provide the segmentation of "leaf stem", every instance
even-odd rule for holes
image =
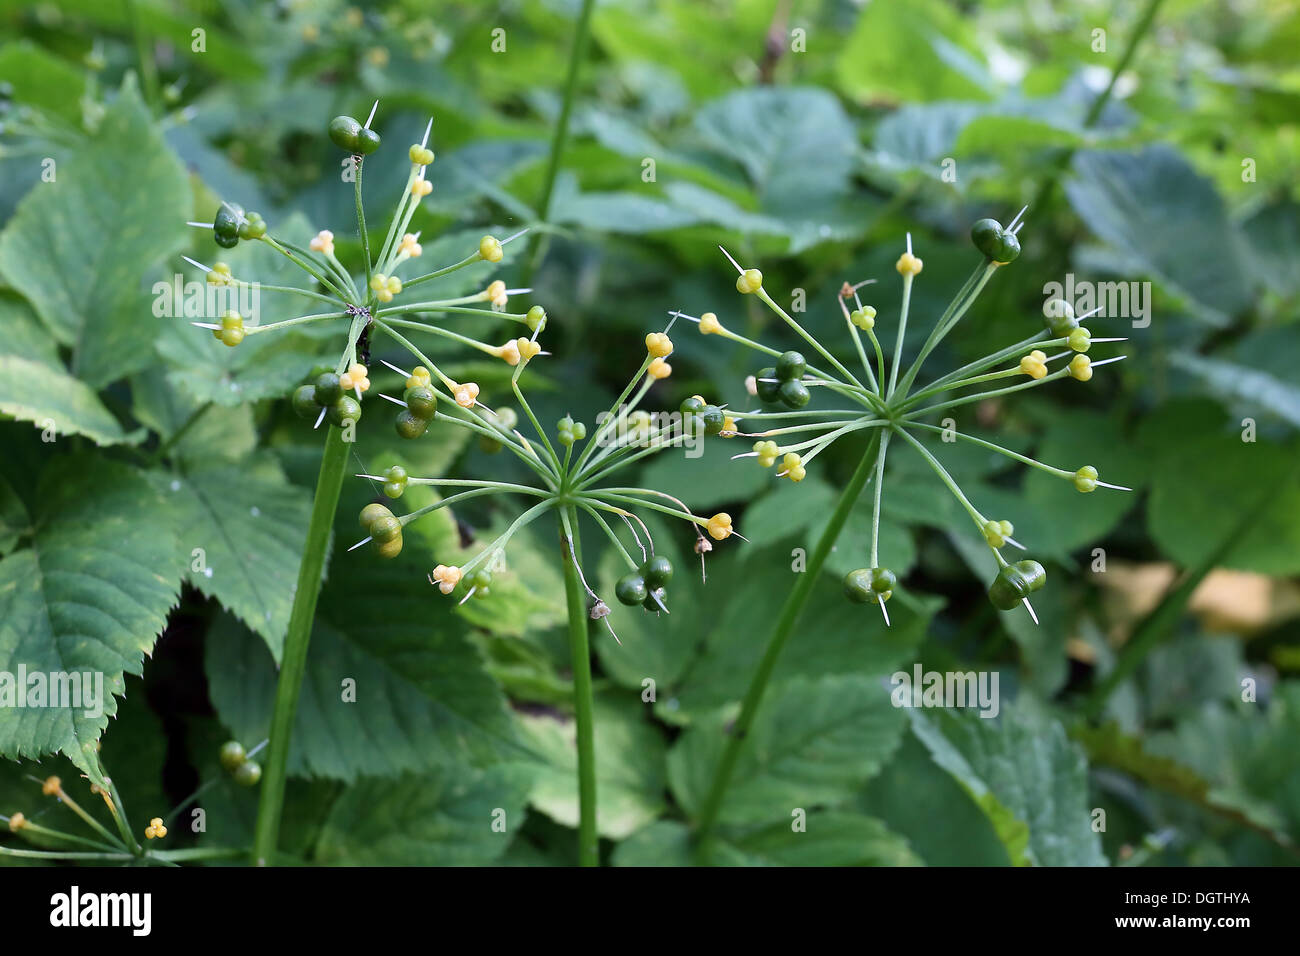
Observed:
[[[573,677],[576,732],[579,809],[579,865],[584,866],[599,866],[599,839],[597,827],[596,785],[592,683],[588,634],[588,616],[585,590],[580,580],[577,561],[577,516],[575,506],[569,505],[559,512]]]
[[[783,606],[742,703],[741,710],[731,730],[696,822],[695,836],[701,856],[707,860],[711,834],[740,753],[782,651],[809,598],[827,558],[835,544],[859,496],[875,469],[881,432],[874,430],[870,441],[852,476],[843,491],[808,561],[805,572],[801,573]]]

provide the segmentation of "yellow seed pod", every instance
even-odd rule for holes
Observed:
[[[510,340],[494,349],[494,354],[505,361],[510,366],[517,366],[520,362],[521,356],[517,340]]]
[[[850,315],[850,319],[853,325],[863,330],[873,330],[877,311],[873,306],[864,306],[859,309],[853,311]]]
[[[411,185],[411,192],[418,198],[422,198],[430,194],[433,188],[431,182],[425,179],[418,179]]]
[[[723,425],[720,435],[724,437],[733,437],[737,430],[737,425],[735,419],[729,415],[725,415]]]
[[[895,267],[898,272],[904,276],[914,276],[920,273],[923,267],[923,263],[921,259],[909,252],[904,252],[897,261]]]
[[[723,332],[723,328],[715,313],[711,312],[706,312],[701,315],[698,327],[701,334],[715,334]]]
[[[473,407],[476,402],[480,389],[476,383],[469,382],[464,384],[456,385],[452,388],[453,397],[457,404],[465,408]]]
[[[1093,372],[1090,359],[1084,353],[1078,353],[1073,358],[1067,367],[1068,373],[1071,377],[1082,382],[1087,382],[1092,378]]]
[[[399,277],[395,276],[389,276],[387,279],[385,284],[388,291],[395,295],[401,292],[402,288],[402,283]]]
[[[671,366],[661,357],[656,357],[650,364],[647,369],[647,374],[652,378],[659,380],[669,377],[672,371]]]
[[[486,235],[480,240],[479,249],[479,257],[489,262],[496,263],[501,261],[503,257],[503,250],[500,241],[491,235]]]
[[[19,812],[15,812],[9,819],[9,829],[13,832],[17,832],[27,825],[26,819],[23,813]]]
[[[748,269],[738,276],[736,283],[737,290],[743,294],[750,294],[755,292],[762,287],[763,277],[761,271],[754,269]]]
[[[152,825],[145,828],[144,833],[145,839],[151,840],[155,838],[156,834],[156,829]]]
[[[541,352],[541,348],[540,344],[527,337],[519,337],[514,343],[522,360],[527,361]]]
[[[648,354],[653,357],[660,358],[666,357],[672,353],[673,345],[667,334],[659,332],[653,332],[646,335],[645,343]]]
[[[707,524],[707,530],[710,536],[720,541],[730,537],[733,532],[731,516],[727,513],[718,513],[711,517]]]
[[[431,383],[431,377],[428,369],[422,366],[416,366],[406,381],[406,388],[410,388],[420,386],[428,387]]]
[[[388,541],[382,542],[375,542],[375,551],[382,558],[389,559],[397,556],[401,552],[403,543],[400,531],[397,535]]]
[[[43,782],[42,789],[43,795],[48,796],[57,795],[61,789],[61,779],[57,776],[50,776]]]

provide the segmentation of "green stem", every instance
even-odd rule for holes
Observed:
[[[579,813],[579,865],[584,866],[599,866],[599,840],[597,828],[596,785],[592,683],[588,634],[588,614],[584,588],[580,579],[575,552],[578,546],[576,526],[576,509],[570,505],[560,512],[560,529],[563,558],[573,676],[578,773]]]
[[[155,112],[161,110],[161,99],[157,66],[149,50],[148,38],[145,34],[140,15],[135,0],[127,0],[127,8],[146,101]]]
[[[355,162],[355,171],[354,190],[356,214],[360,238],[362,244],[366,278],[366,290],[369,290],[373,267],[362,199],[362,171],[363,161],[358,158]]]
[[[809,597],[831,550],[834,546],[859,496],[875,469],[881,432],[876,431],[839,499],[821,536],[808,560],[806,570],[801,574],[782,608],[761,660],[744,697],[740,713],[731,731],[715,771],[696,824],[696,839],[702,853],[707,854],[708,842],[739,755],[778,660]]]
[[[311,631],[329,539],[347,461],[347,446],[341,429],[330,425],[324,450],[283,653],[269,738],[270,742],[262,782],[252,853],[254,865],[265,865],[272,860],[277,844],[285,790],[287,764],[294,720],[304,674]]]

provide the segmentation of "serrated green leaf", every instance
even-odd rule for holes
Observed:
[[[311,496],[289,484],[274,463],[248,460],[238,466],[214,467],[158,480],[173,515],[175,531],[184,553],[192,556],[185,576],[190,585],[219,602],[262,636],[278,660],[289,619],[311,508]]]
[[[524,819],[524,804],[532,781],[529,767],[504,765],[483,770],[457,766],[421,776],[406,776],[394,781],[363,780],[345,790],[333,805],[316,850],[316,861],[326,865],[448,866],[492,863],[504,853]]]
[[[1098,834],[1093,831],[1088,798],[1086,761],[1056,720],[1004,705],[998,720],[939,711],[928,714],[909,708],[912,728],[938,764],[947,771],[987,815],[1014,865],[1076,866],[1106,865]]]
[[[95,780],[98,776],[95,746],[124,689],[124,673],[138,674],[177,597],[180,565],[176,540],[166,522],[156,520],[165,507],[146,479],[123,465],[62,458],[44,483],[39,501],[33,545],[0,559],[0,671],[16,675],[20,664],[29,673],[102,674],[103,697],[100,707],[70,705],[33,708],[0,707],[0,755],[23,758],[61,751]]]
[[[891,703],[887,686],[879,679],[858,675],[792,680],[771,689],[742,746],[732,781],[718,818],[726,824],[761,824],[781,820],[788,826],[792,810],[834,805],[845,800],[879,770],[898,745],[905,726],[903,715]],[[727,717],[720,712],[696,721],[675,744],[668,757],[669,782],[680,804],[691,814],[698,812],[727,738]]]
[[[138,442],[143,436],[142,431],[128,434],[89,387],[60,369],[12,355],[0,355],[0,414],[10,415],[21,421],[31,421],[43,430],[49,425],[56,437],[60,435],[84,435],[100,446]]]
[[[147,366],[152,360],[152,342],[162,325],[140,280],[143,272],[184,246],[187,239],[184,223],[190,208],[190,191],[183,169],[167,148],[133,86],[128,84],[109,108],[97,132],[80,147],[77,158],[64,162],[54,182],[37,184],[19,206],[0,237],[0,276],[28,299],[52,333],[72,350],[71,367],[75,376],[95,389]]]
[[[595,698],[595,745],[597,785],[597,823],[599,835],[618,840],[651,822],[665,809],[666,772],[665,763],[666,747],[662,733],[647,718],[645,705],[632,692],[622,692],[621,699],[610,694]],[[522,715],[518,718],[533,749],[547,758],[537,769],[535,783],[529,795],[530,804],[559,823],[576,829],[579,818],[574,721],[548,714]]]

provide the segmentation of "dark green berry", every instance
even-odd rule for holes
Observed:
[[[756,374],[756,390],[758,398],[765,403],[773,404],[779,401],[778,391],[781,383],[777,378],[775,367],[765,367]]]
[[[416,386],[406,390],[404,397],[408,410],[417,418],[427,422],[433,419],[436,413],[437,399],[436,395],[429,386]]]
[[[349,396],[344,396],[328,408],[327,416],[332,424],[338,427],[344,427],[346,423],[359,421],[361,414],[361,406],[355,399]]]
[[[237,741],[231,740],[222,745],[219,754],[220,763],[228,772],[233,772],[245,763],[247,759],[244,747]]]
[[[359,135],[363,125],[353,117],[345,115],[340,115],[331,120],[328,127],[328,133],[331,140],[340,148],[352,153],[358,152]]]
[[[1020,253],[1020,245],[1017,238],[1010,230],[1004,229],[1000,223],[993,219],[986,218],[978,221],[972,226],[971,235],[973,243],[991,261],[1004,264],[1013,261]]]
[[[808,404],[811,398],[811,394],[809,390],[801,381],[792,379],[781,382],[778,388],[778,393],[781,403],[792,409],[802,408]]]
[[[689,420],[691,416],[699,414],[703,412],[707,406],[705,402],[699,395],[689,397],[681,402],[679,409],[685,421]]]
[[[215,215],[213,224],[214,238],[218,245],[224,248],[231,248],[238,244],[240,226],[244,219],[243,209],[239,205],[227,202],[222,202]]]
[[[254,786],[260,781],[262,770],[259,763],[254,760],[247,760],[234,771],[234,779],[241,786],[250,787]]]
[[[292,406],[296,414],[305,419],[313,420],[319,415],[320,407],[316,399],[316,390],[314,385],[308,384],[301,386],[294,391],[292,398]]]
[[[843,579],[843,587],[846,597],[856,603],[877,603],[884,600],[888,600],[897,584],[896,574],[886,568],[861,568],[848,572]]]
[[[722,431],[725,420],[725,414],[722,409],[717,406],[711,404],[706,405],[701,415],[706,435],[717,435]]]
[[[641,568],[641,572],[648,587],[653,590],[665,587],[672,580],[673,570],[671,562],[665,555],[654,555],[644,562]]]
[[[325,372],[318,376],[315,382],[315,398],[318,404],[326,407],[331,406],[345,395],[340,384],[339,376],[333,372]]]
[[[663,586],[650,590],[642,605],[646,610],[656,612],[666,610],[665,604],[666,592]]]
[[[1042,565],[1032,560],[1023,560],[1013,564],[1002,567],[988,591],[989,597],[994,606],[1002,610],[1012,610],[1033,592],[1042,588],[1046,581],[1046,572]]]
[[[776,377],[783,381],[802,378],[806,370],[806,361],[803,355],[796,351],[787,351],[778,358],[775,368]]]
[[[399,436],[405,439],[412,440],[419,438],[424,434],[428,426],[428,421],[417,417],[407,408],[398,413],[395,423],[396,430]]]
[[[648,595],[648,591],[644,577],[635,571],[622,576],[615,584],[615,594],[620,603],[629,606],[640,604],[645,601]]]

